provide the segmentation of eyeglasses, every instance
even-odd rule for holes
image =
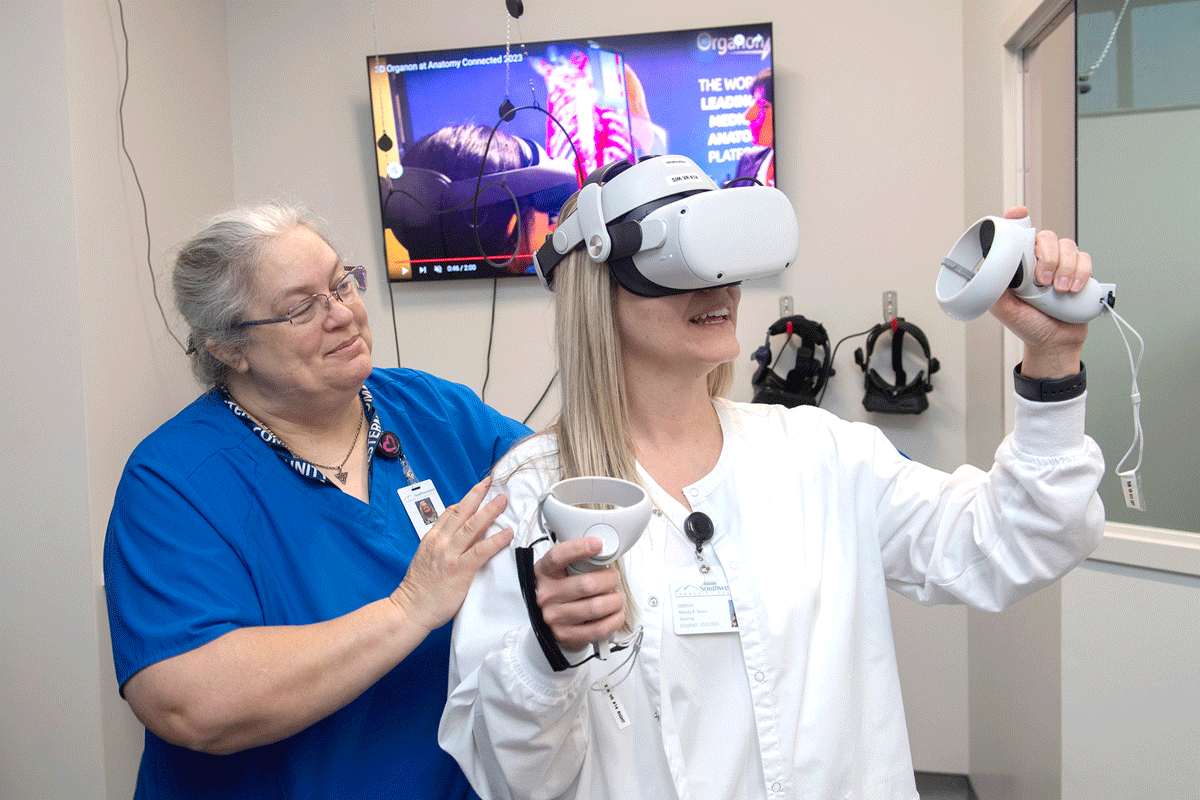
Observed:
[[[365,266],[345,267],[346,274],[332,289],[329,294],[313,294],[292,305],[284,316],[274,318],[246,321],[233,324],[230,328],[237,329],[253,326],[286,322],[293,324],[305,324],[318,318],[318,309],[323,309],[327,315],[332,297],[344,304],[348,304],[358,298],[358,292],[367,288]]]

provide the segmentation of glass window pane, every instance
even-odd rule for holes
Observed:
[[[1077,5],[1077,65],[1083,89],[1079,97],[1079,112],[1083,114],[1138,110],[1200,104],[1200,0],[1131,0],[1122,16],[1123,0],[1078,0]]]

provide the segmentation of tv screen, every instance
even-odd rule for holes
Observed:
[[[616,160],[669,153],[689,156],[720,185],[737,178],[774,185],[775,169],[771,23],[721,27],[367,57],[385,256],[390,280],[403,282],[500,277],[533,273],[532,255],[555,225],[559,208],[593,169]]]

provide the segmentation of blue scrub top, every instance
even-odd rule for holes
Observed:
[[[391,594],[403,577],[420,540],[396,491],[408,485],[400,461],[373,454],[369,506],[321,478],[301,476],[284,453],[269,445],[213,391],[203,395],[145,439],[130,456],[118,488],[105,542],[105,582],[117,676],[120,685],[145,666],[200,646],[238,627],[306,624],[338,617]],[[433,631],[403,662],[348,706],[281,742],[225,756],[213,756],[170,745],[147,730],[135,798],[162,798],[473,798],[458,765],[437,746],[436,733],[446,698],[450,627]],[[445,504],[457,502],[528,429],[484,405],[470,389],[414,370],[375,370],[365,384],[379,426],[396,434],[417,479],[431,479]]]

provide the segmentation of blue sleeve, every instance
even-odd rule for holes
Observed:
[[[237,517],[241,493],[227,480],[224,485],[177,472],[166,458],[148,458],[135,452],[120,482],[108,526],[104,550],[105,587],[117,676],[120,685],[145,666],[200,646],[235,628],[263,624],[261,605],[240,544],[221,532],[238,529],[228,521]]]

